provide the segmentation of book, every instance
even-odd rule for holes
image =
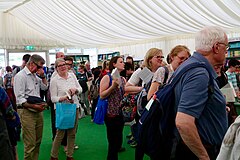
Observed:
[[[119,79],[120,81],[120,74],[117,68],[116,68],[112,70],[111,75],[113,78],[114,79]]]
[[[138,76],[142,79],[145,84],[146,84],[152,80],[153,74],[147,67],[144,67],[138,74]]]
[[[226,99],[226,102],[235,102],[235,98],[236,96],[237,98],[236,93],[231,82],[227,82],[229,83],[227,84],[222,88],[220,89]]]

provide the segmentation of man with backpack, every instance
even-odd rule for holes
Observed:
[[[222,141],[227,129],[227,123],[226,104],[225,99],[218,86],[216,81],[217,75],[214,69],[214,67],[223,65],[225,60],[225,55],[228,49],[228,41],[226,33],[220,28],[211,26],[212,27],[206,27],[198,33],[195,38],[195,45],[196,52],[184,63],[176,70],[176,75],[185,67],[197,62],[205,64],[206,68],[202,67],[195,67],[185,72],[176,84],[175,89],[175,106],[177,107],[176,122],[176,126],[180,135],[178,144],[176,150],[175,159],[180,160],[180,159],[191,160],[199,159],[210,160],[216,159]],[[211,80],[213,80],[213,85],[210,86]]]

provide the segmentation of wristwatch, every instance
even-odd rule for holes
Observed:
[[[39,78],[44,79],[45,77],[45,75],[42,76],[38,74],[36,74]]]

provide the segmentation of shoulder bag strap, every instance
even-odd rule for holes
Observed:
[[[168,80],[169,71],[167,67],[166,66],[162,67],[165,69],[165,72],[163,84],[166,84],[167,78]]]

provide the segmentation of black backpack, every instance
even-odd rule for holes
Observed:
[[[84,92],[88,91],[88,84],[87,86],[88,76],[86,71],[84,74],[78,74],[78,81],[82,89],[82,93],[86,93]]]
[[[166,85],[161,89],[156,92],[156,97],[151,99],[145,108],[143,112],[139,121],[138,128],[138,140],[137,138],[138,145],[144,153],[148,155],[153,159],[161,159],[166,160],[171,159],[171,157],[175,152],[175,148],[180,137],[179,137],[177,129],[175,124],[175,120],[177,109],[175,106],[175,96],[174,89],[176,84],[183,74],[189,70],[193,68],[199,67],[203,67],[208,70],[204,63],[197,62],[186,66],[179,71],[179,73],[174,74],[169,81],[170,83]],[[209,90],[212,94],[213,90],[213,79],[209,72],[210,80]]]
[[[17,66],[17,72],[15,73],[17,73],[21,70],[19,66]]]

